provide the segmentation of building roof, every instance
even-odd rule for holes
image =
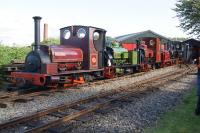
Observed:
[[[200,47],[200,41],[195,39],[189,39],[181,43],[184,44],[190,44],[188,45]]]
[[[115,38],[117,41],[122,42],[128,43],[132,43],[137,42],[135,41],[141,38],[149,37],[156,38],[160,38],[162,42],[172,42],[172,40],[170,40],[170,39],[159,34],[150,30],[146,30],[148,31],[144,31],[130,34],[119,36]]]

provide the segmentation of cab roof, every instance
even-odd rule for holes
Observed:
[[[61,28],[60,29],[60,30],[71,27],[81,27],[90,28],[94,28],[98,30],[100,30],[106,32],[106,30],[104,29],[92,26],[88,26],[78,25],[71,25],[73,26],[69,26]]]

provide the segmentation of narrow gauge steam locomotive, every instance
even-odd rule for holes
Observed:
[[[106,46],[106,30],[99,28],[88,26],[73,26],[65,27],[60,29],[60,45],[40,45],[40,23],[41,17],[35,16],[37,17],[33,17],[35,25],[35,42],[33,46],[33,50],[26,56],[25,63],[25,69],[20,72],[12,72],[11,75],[13,83],[19,87],[30,86],[38,86],[55,87],[59,85],[67,86],[72,85],[79,83],[83,83],[86,81],[91,81],[98,78],[113,78],[117,74],[123,74],[132,73],[138,71],[144,71],[150,68],[158,68],[168,64],[169,66],[173,63],[170,58],[170,53],[163,49],[159,38],[144,38],[137,42],[137,44],[123,44],[122,46],[117,42],[113,42]]]

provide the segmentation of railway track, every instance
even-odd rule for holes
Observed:
[[[48,96],[54,93],[59,92],[63,92],[70,88],[61,88],[63,89],[59,89],[43,90],[35,90],[33,93],[33,89],[30,89],[30,91],[26,90],[25,89],[25,93],[22,91],[4,92],[0,92],[0,108],[5,108],[7,107],[7,103],[12,102],[23,102],[29,101],[34,99],[34,97],[43,96]],[[121,77],[117,77],[112,79],[101,80],[92,82],[90,82],[83,84],[78,85],[73,87],[73,88],[77,88],[87,86],[87,87],[97,85],[99,85],[113,81],[120,80],[120,79],[124,79],[139,76],[141,76],[148,73],[149,72],[140,72],[142,73],[137,73]],[[157,70],[153,70],[150,72],[155,71]]]
[[[85,115],[95,111],[99,109],[103,108],[116,101],[127,99],[127,98],[145,94],[147,93],[158,89],[160,85],[162,85],[168,81],[170,81],[175,80],[188,74],[188,73],[192,71],[188,69],[189,70],[183,69],[185,70],[181,70],[161,75],[148,79],[144,81],[140,81],[125,87],[121,87],[117,89],[105,92],[100,93],[74,102],[64,104],[54,107],[38,112],[32,114],[27,116],[14,119],[0,124],[0,131],[3,132],[9,131],[12,132],[20,131],[21,132],[29,132],[33,133],[47,131],[47,132],[51,130],[51,128],[61,125],[64,123],[70,122],[71,120],[75,120]]]

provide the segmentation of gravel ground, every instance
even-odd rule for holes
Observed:
[[[148,127],[152,126],[156,124],[156,120],[165,112],[173,107],[177,104],[181,102],[182,97],[189,91],[190,91],[193,86],[194,88],[196,76],[194,75],[189,75],[175,82],[172,82],[160,87],[159,91],[154,92],[150,94],[143,96],[140,98],[133,98],[133,101],[130,103],[126,103],[122,105],[122,103],[116,103],[111,110],[106,113],[101,114],[97,113],[95,113],[91,118],[90,116],[90,120],[78,125],[75,129],[74,127],[71,132],[75,133],[78,132],[110,132],[108,133],[118,132],[122,133],[123,132],[140,133],[144,132],[144,129]]]
[[[8,107],[6,108],[0,108],[0,122],[17,117],[22,116],[28,115],[30,113],[34,112],[50,107],[58,105],[64,103],[80,99],[81,98],[87,97],[91,95],[96,94],[103,91],[108,90],[115,89],[119,87],[121,87],[134,83],[134,82],[143,80],[147,79],[156,75],[167,73],[171,71],[177,70],[180,68],[176,67],[172,66],[173,67],[169,67],[161,69],[154,71],[149,72],[144,75],[141,76],[128,78],[115,81],[114,81],[100,85],[87,87],[88,86],[82,87],[78,87],[81,89],[70,89],[64,92],[58,93],[52,93],[52,95],[48,96],[43,96],[35,98],[33,101],[29,101],[28,103],[22,103],[8,104]]]

